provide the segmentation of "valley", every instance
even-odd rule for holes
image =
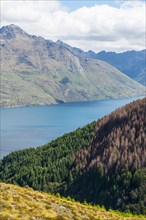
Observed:
[[[59,193],[64,196],[70,196],[76,200],[82,202],[86,199],[88,203],[103,205],[108,209],[110,208],[137,214],[146,214],[145,204],[146,190],[146,137],[146,131],[145,108],[146,98],[132,102],[104,117],[96,122],[93,122],[82,128],[68,134],[66,134],[41,147],[25,149],[13,152],[2,159],[0,163],[1,172],[0,173],[0,182],[17,184],[21,186],[28,186],[34,189],[52,193]]]

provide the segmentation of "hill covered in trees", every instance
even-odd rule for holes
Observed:
[[[31,188],[26,188],[3,183],[0,184],[1,192],[1,207],[0,218],[1,220],[12,219],[33,219],[33,220],[37,219],[46,220],[44,219],[51,220],[86,220],[103,220],[107,219],[112,220],[143,220],[146,218],[143,216],[134,216],[130,214],[124,214],[119,212],[111,211],[113,210],[107,211],[102,207],[98,206],[92,206],[84,202],[84,204],[77,202],[68,197],[67,199],[61,197],[57,194],[56,196],[32,190]]]
[[[17,184],[21,186],[29,186],[35,189],[53,193],[59,193],[65,196],[70,196],[75,199],[82,202],[86,199],[89,203],[104,205],[108,209],[112,208],[124,211],[130,211],[137,214],[146,214],[146,114],[146,98],[142,100],[138,100],[119,109],[107,116],[96,122],[91,123],[83,128],[65,135],[41,147],[34,149],[32,148],[24,150],[13,152],[1,160],[0,164],[1,174],[0,178],[1,182]]]
[[[106,207],[111,208],[125,210],[130,210],[134,212],[142,212],[146,213],[146,98],[129,104],[122,108],[115,111],[110,115],[105,117],[96,124],[96,131],[92,142],[86,149],[82,149],[75,153],[73,170],[80,170],[80,175],[69,189],[69,193],[77,199],[82,198],[85,194],[87,201],[104,204]]]

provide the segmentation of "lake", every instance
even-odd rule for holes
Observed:
[[[30,147],[36,147],[44,144],[68,132],[72,131],[89,123],[102,117],[107,114],[108,114],[117,108],[122,106],[132,101],[143,97],[135,97],[133,98],[115,99],[95,101],[87,101],[67,103],[55,105],[43,106],[24,107],[18,108],[11,108],[7,109],[3,108],[1,110],[1,152],[1,158],[9,153],[13,151]]]

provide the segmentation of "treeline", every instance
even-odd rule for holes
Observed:
[[[54,193],[58,192],[65,196],[70,196],[83,202],[86,198],[87,202],[103,205],[108,209],[112,208],[124,211],[130,211],[136,214],[146,214],[146,114],[146,99],[142,99],[131,103],[120,109],[118,109],[111,114],[96,122],[91,123],[83,128],[65,135],[48,144],[41,147],[14,152],[2,159],[0,165],[1,170],[0,177],[2,182],[17,184],[23,186],[27,185],[35,189]]]

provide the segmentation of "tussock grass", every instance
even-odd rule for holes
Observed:
[[[2,183],[0,185],[1,192],[0,209],[0,220],[29,220],[29,219],[36,220],[36,219],[43,220],[47,220],[51,219],[58,220],[112,220],[146,220],[145,216],[133,216],[130,214],[121,214],[123,213],[112,211],[114,210],[106,211],[105,209],[98,206],[92,206],[88,204],[83,204],[53,195],[50,195],[46,193],[35,191],[30,188],[19,187],[19,186]]]

